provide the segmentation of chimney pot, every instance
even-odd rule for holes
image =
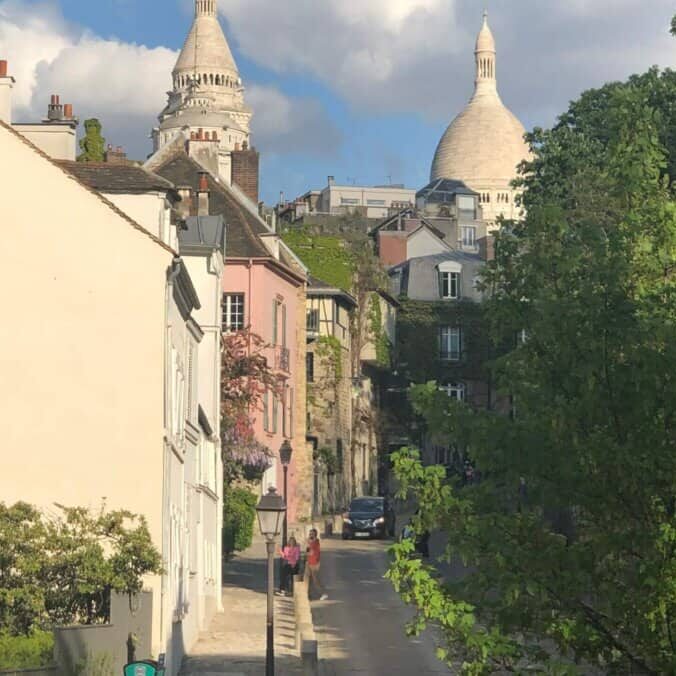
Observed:
[[[73,117],[73,108],[72,104],[65,104],[64,107],[64,117],[69,119]]]
[[[190,140],[196,140],[197,137],[196,132],[191,132],[190,135]]]
[[[208,185],[208,181],[207,174],[205,173],[200,173],[199,176],[199,189],[198,187],[199,192],[208,192],[209,188]]]
[[[202,128],[199,128],[198,130],[197,139],[199,140],[203,140],[204,136],[204,133]]]
[[[234,147],[235,151],[240,151],[240,143],[238,142],[236,142]]]
[[[2,78],[7,77],[8,71],[8,62],[5,60],[0,60],[0,78]]]

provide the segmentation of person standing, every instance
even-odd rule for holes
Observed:
[[[295,537],[291,536],[286,547],[279,549],[279,553],[282,559],[281,580],[280,586],[282,593],[293,593],[293,576],[299,573],[299,565],[301,553],[300,547],[297,543]]]
[[[324,592],[319,576],[321,556],[321,546],[317,530],[312,528],[309,533],[309,537],[306,549],[307,554],[306,569],[308,584],[308,593],[309,597],[313,583],[317,590],[321,593],[320,600],[325,600],[329,597]]]

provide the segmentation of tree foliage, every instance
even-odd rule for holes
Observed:
[[[0,502],[0,627],[10,635],[31,635],[35,630],[73,623],[91,624],[109,620],[109,596],[111,591],[131,594],[140,592],[144,575],[161,573],[161,557],[153,544],[144,518],[123,510],[93,513],[83,508],[60,507],[61,515],[49,518],[32,506],[21,502],[9,507]]]
[[[676,152],[673,136],[676,93],[674,73],[655,71],[584,94],[550,131],[535,130],[529,138],[535,157],[521,180],[526,219],[502,228],[496,240],[496,259],[484,278],[493,295],[487,306],[494,345],[504,347],[516,332],[526,329],[527,340],[493,361],[493,380],[513,403],[513,416],[470,410],[440,394],[433,385],[416,387],[411,398],[436,439],[468,447],[484,479],[477,485],[462,487],[446,479],[441,468],[423,467],[414,451],[401,451],[394,460],[403,491],[417,495],[421,508],[417,528],[438,528],[448,534],[446,558],[467,563],[463,578],[440,581],[424,563],[410,559],[406,544],[396,546],[390,577],[406,599],[418,608],[413,631],[431,623],[440,627],[446,642],[439,656],[473,674],[531,670],[549,673],[590,672],[664,674],[676,672],[676,522],[674,515],[676,488],[676,212],[671,185]]]
[[[105,140],[101,134],[102,126],[98,119],[93,118],[84,121],[85,135],[78,143],[82,152],[77,158],[77,162],[103,162],[105,158]]]

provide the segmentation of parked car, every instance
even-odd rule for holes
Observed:
[[[352,500],[348,509],[343,515],[343,521],[342,536],[344,540],[359,537],[373,537],[380,538],[395,535],[396,527],[396,519],[394,510],[388,500],[382,497],[360,497]]]

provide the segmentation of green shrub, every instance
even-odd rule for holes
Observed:
[[[256,514],[255,507],[257,503],[257,496],[247,489],[240,488],[226,489],[224,497],[224,533],[223,541],[226,554],[247,549],[252,543],[254,523]]]
[[[14,669],[39,668],[52,663],[54,640],[51,632],[35,630],[30,636],[12,636],[5,634],[0,634],[0,668],[5,670]]]

